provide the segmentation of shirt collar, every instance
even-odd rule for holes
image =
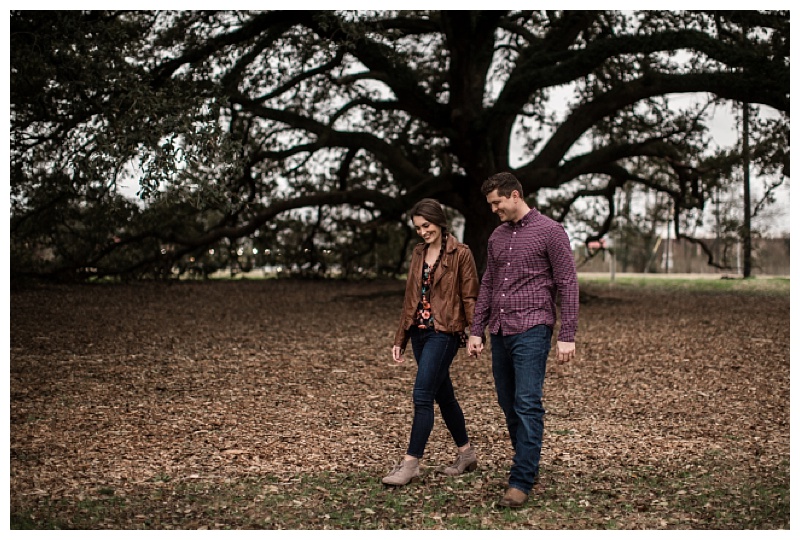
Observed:
[[[539,211],[535,208],[530,208],[532,209],[517,222],[509,222],[509,224],[512,228],[519,227],[523,227],[528,225],[532,223],[539,215]]]

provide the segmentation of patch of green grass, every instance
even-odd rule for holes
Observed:
[[[68,528],[64,523],[57,521],[52,521],[46,518],[42,519],[38,517],[22,513],[11,512],[10,519],[10,530],[59,530]]]
[[[667,291],[678,290],[689,292],[710,293],[743,293],[788,295],[790,291],[790,279],[782,277],[764,277],[744,279],[740,278],[726,279],[719,277],[671,277],[661,274],[634,276],[616,276],[612,282],[610,276],[584,275],[579,274],[579,282],[581,286],[598,286],[617,287],[624,290],[645,288],[653,290],[663,290]]]
[[[575,476],[567,469],[543,469],[543,483],[535,488],[527,505],[520,509],[506,509],[495,506],[503,490],[506,471],[478,471],[454,478],[428,472],[421,482],[398,488],[383,487],[377,475],[368,472],[311,474],[288,478],[265,477],[222,481],[174,481],[169,485],[144,487],[134,492],[99,487],[94,496],[75,500],[46,498],[30,502],[30,508],[11,508],[11,529],[312,529],[358,530],[441,529],[587,529],[602,530],[653,529],[789,529],[789,462],[764,477],[739,478],[727,464],[717,461],[673,474],[655,466]]]

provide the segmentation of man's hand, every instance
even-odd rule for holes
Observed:
[[[574,358],[576,353],[576,348],[574,342],[567,342],[557,341],[557,363],[564,363],[568,362]]]
[[[479,357],[483,350],[484,346],[482,338],[479,336],[470,336],[468,342],[468,352],[469,356],[474,356]]]

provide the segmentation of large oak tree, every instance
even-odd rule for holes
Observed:
[[[513,171],[532,202],[557,219],[592,218],[582,241],[607,234],[616,214],[613,195],[631,183],[669,196],[679,217],[704,206],[711,190],[729,181],[738,157],[736,149],[712,153],[708,121],[715,108],[729,102],[762,105],[776,114],[754,130],[755,164],[763,172],[788,177],[789,59],[789,13],[757,11],[689,12],[655,11],[429,11],[423,12],[237,11],[225,12],[11,12],[12,256],[24,270],[75,272],[90,266],[106,274],[164,266],[221,241],[256,236],[277,241],[269,226],[290,210],[314,208],[313,230],[332,228],[347,238],[402,222],[406,210],[421,197],[433,197],[465,217],[464,237],[483,268],[488,236],[497,223],[478,188],[494,172]],[[121,199],[114,189],[119,177],[133,166],[147,204],[143,209]],[[583,200],[600,200],[596,216],[569,214]],[[674,107],[677,95],[695,96],[694,105]]]

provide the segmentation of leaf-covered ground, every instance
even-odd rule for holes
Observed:
[[[477,472],[453,479],[437,474],[436,468],[452,460],[455,450],[440,418],[429,441],[423,482],[400,489],[383,489],[379,480],[404,453],[411,421],[414,361],[395,365],[389,352],[400,308],[402,282],[345,283],[265,280],[232,282],[30,287],[12,291],[10,330],[10,493],[12,528],[220,529],[225,528],[355,529],[360,528],[772,529],[789,527],[789,295],[591,286],[581,310],[577,361],[563,366],[550,362],[545,389],[547,414],[541,479],[528,506],[516,512],[496,508],[512,455],[501,412],[496,403],[488,352],[478,360],[460,352],[453,369],[454,382],[480,462]]]

